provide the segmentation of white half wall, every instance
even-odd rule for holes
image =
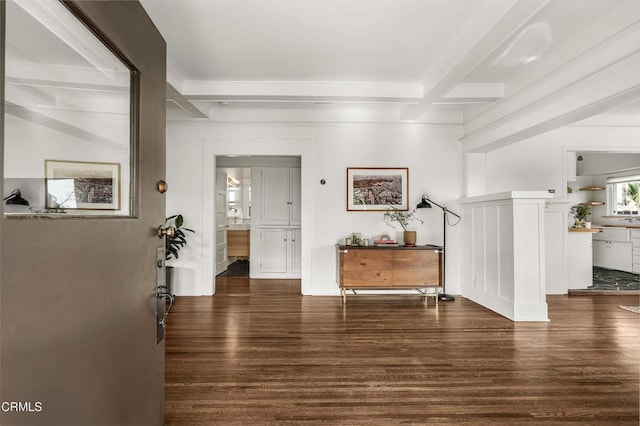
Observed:
[[[548,311],[546,299],[545,246],[544,218],[545,199],[550,198],[550,194],[543,191],[522,191],[520,192],[506,192],[466,198],[460,200],[462,207],[464,259],[463,266],[462,292],[463,296],[514,321],[548,321]]]
[[[382,212],[346,212],[346,167],[409,167],[409,201],[414,208],[424,193],[455,212],[459,212],[456,200],[463,194],[463,162],[459,126],[412,124],[338,124],[312,125],[260,124],[226,124],[181,122],[168,124],[167,137],[167,215],[182,213],[185,218],[185,225],[196,231],[178,260],[173,263],[176,268],[175,294],[180,295],[206,295],[214,292],[213,259],[214,234],[213,229],[213,194],[215,155],[296,155],[302,158],[302,292],[308,295],[340,295],[335,279],[335,244],[354,231],[372,237],[384,232],[393,234],[397,232],[384,224]],[[460,294],[460,226],[447,227],[448,251],[446,277],[447,293]],[[417,226],[419,244],[442,244],[442,212],[438,209],[420,209],[418,213],[425,223]],[[327,180],[325,185],[320,184],[321,179]]]

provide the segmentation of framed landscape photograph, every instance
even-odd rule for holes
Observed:
[[[347,211],[385,211],[391,206],[399,210],[408,210],[408,168],[350,168],[347,168]]]
[[[50,160],[45,160],[45,180],[46,208],[58,209],[109,210],[120,210],[120,163],[106,163]]]

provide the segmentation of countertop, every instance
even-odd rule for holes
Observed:
[[[377,245],[361,246],[353,245],[345,246],[347,245],[336,244],[336,246],[339,250],[360,249],[385,249],[408,250],[441,250],[445,248],[437,245],[429,245],[431,244],[423,245],[410,246],[398,245]]]
[[[250,224],[245,223],[243,224],[231,224],[227,225],[227,229],[230,230],[250,230]]]
[[[640,229],[640,225],[630,225],[632,224],[626,225],[621,225],[623,224],[617,225],[613,225],[608,224],[604,225],[593,225],[591,226],[599,228],[606,227],[627,228],[630,229]]]

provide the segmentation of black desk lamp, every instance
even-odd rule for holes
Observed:
[[[452,301],[456,298],[452,295],[446,294],[446,287],[445,283],[446,269],[445,270],[446,262],[446,225],[449,223],[450,227],[458,224],[460,220],[460,216],[452,212],[446,208],[428,198],[429,197],[423,194],[421,202],[415,208],[432,208],[432,204],[442,209],[443,213],[443,252],[442,269],[443,267],[442,275],[443,293],[438,294],[438,299],[441,301]],[[450,224],[447,215],[448,213],[458,218],[458,222]]]
[[[5,204],[10,205],[23,205],[28,206],[29,202],[21,196],[21,191],[18,189],[14,189],[10,195],[4,198]]]

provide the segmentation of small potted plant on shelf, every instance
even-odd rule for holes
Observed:
[[[165,228],[171,226],[174,228],[173,235],[165,235],[165,254],[166,260],[177,259],[180,251],[187,243],[187,235],[184,231],[194,233],[196,232],[191,229],[183,227],[184,219],[180,213],[167,218],[165,222]],[[173,288],[174,266],[166,266],[166,280],[167,292],[173,295]]]
[[[424,222],[416,215],[416,210],[408,211],[399,210],[390,205],[384,214],[384,220],[386,224],[395,229],[394,222],[398,224],[403,229],[404,233],[403,237],[405,246],[415,246],[417,238],[416,235],[416,231],[412,231],[408,230],[409,225],[414,221]]]
[[[590,215],[591,211],[591,206],[585,203],[581,203],[571,207],[570,212],[573,216],[575,224],[574,225],[575,228],[585,228],[586,220],[589,215]]]

